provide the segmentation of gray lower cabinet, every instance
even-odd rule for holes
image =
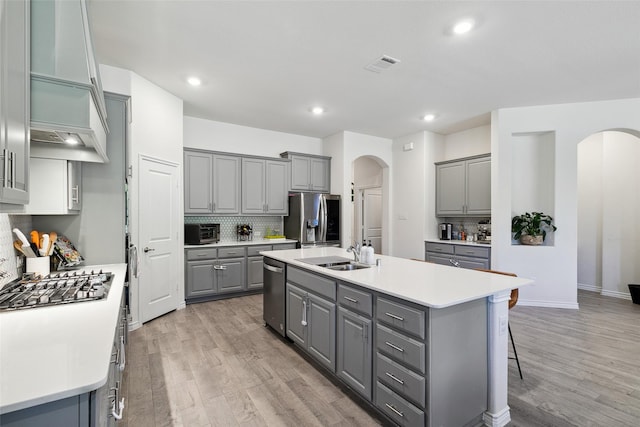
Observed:
[[[441,309],[433,309],[345,282],[335,283],[331,279],[307,270],[288,265],[286,291],[286,334],[298,346],[335,373],[336,377],[362,396],[396,425],[425,427],[479,425],[487,405],[487,305],[484,299],[477,300]]]
[[[335,303],[327,300],[287,282],[286,287],[286,298],[287,308],[286,312],[287,336],[333,373],[336,368],[335,358],[336,328]]]
[[[337,351],[337,375],[352,388],[369,400],[372,398],[371,384],[372,380],[372,342],[371,333],[372,321],[343,307],[339,307],[337,325],[338,334]]]
[[[235,296],[239,293],[255,293],[263,288],[263,258],[259,253],[263,251],[295,249],[297,243],[280,243],[271,245],[253,245],[193,248],[185,249],[185,298],[187,303]]]
[[[458,267],[472,269],[490,269],[490,258],[491,247],[481,247],[463,244],[445,243],[425,242],[425,261],[432,262],[438,264]]]

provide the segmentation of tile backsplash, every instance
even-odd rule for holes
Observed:
[[[16,237],[12,232],[12,228],[18,228],[28,236],[31,229],[31,216],[27,215],[11,215],[4,213],[0,213],[0,288],[14,279],[18,278],[18,270],[22,268],[22,256],[18,257],[15,249],[13,243]]]
[[[250,224],[254,233],[254,238],[258,238],[257,233],[261,233],[262,237],[267,235],[267,229],[272,230],[277,230],[278,233],[284,234],[283,221],[283,217],[263,216],[184,216],[184,223],[219,223],[221,230],[221,240],[237,240],[236,229],[237,224]],[[277,234],[273,232],[270,234]]]
[[[467,217],[463,218],[453,217],[446,217],[448,218],[438,217],[438,223],[452,223],[452,231],[458,232],[461,228],[465,230],[465,233],[469,233],[473,234],[478,232],[478,222],[482,220],[491,220],[491,217]]]

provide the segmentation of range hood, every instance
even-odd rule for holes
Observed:
[[[48,76],[38,75],[32,72],[31,83],[31,157],[53,158],[89,162],[108,162],[106,147],[106,138],[108,130],[106,123],[97,110],[95,99],[95,86],[74,82],[62,81]],[[67,143],[71,139],[75,140],[75,144]]]

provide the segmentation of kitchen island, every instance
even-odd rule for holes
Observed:
[[[124,342],[126,331],[126,315],[123,310],[126,264],[83,266],[78,271],[110,272],[114,276],[106,299],[0,312],[0,426],[64,426],[115,425],[112,411],[119,413],[118,381],[125,364]]]
[[[507,342],[508,302],[511,289],[531,284],[531,280],[444,266],[405,259],[376,255],[380,262],[379,266],[342,271],[340,265],[351,258],[351,254],[340,248],[315,248],[280,251],[267,251],[260,254],[286,264],[286,335],[319,365],[363,397],[377,411],[397,424],[426,426],[483,424],[493,426],[506,425],[510,419],[507,401]]]

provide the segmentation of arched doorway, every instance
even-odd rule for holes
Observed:
[[[578,144],[578,203],[577,268],[578,288],[598,292],[604,295],[630,299],[627,283],[640,283],[640,200],[640,170],[637,166],[640,161],[640,132],[627,130],[610,130],[591,135]]]
[[[375,156],[363,156],[353,160],[352,177],[353,236],[357,242],[367,243],[370,239],[376,254],[382,254],[386,246],[384,240],[384,231],[383,208],[385,198],[383,180],[383,162]]]

